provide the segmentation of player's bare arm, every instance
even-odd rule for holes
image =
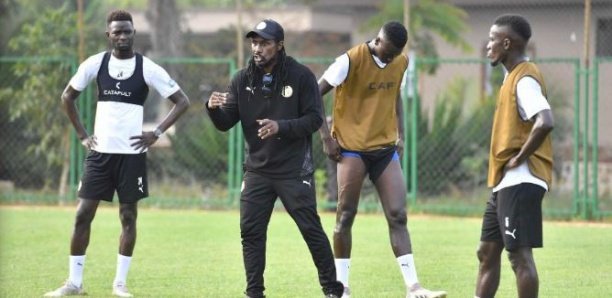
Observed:
[[[85,128],[80,119],[80,115],[76,106],[76,100],[79,96],[81,92],[76,90],[69,85],[67,85],[61,96],[62,106],[64,111],[67,115],[76,131],[78,137],[81,143],[86,149],[90,150],[97,145],[95,136],[89,136]]]
[[[337,141],[331,135],[330,130],[328,126],[326,121],[323,121],[319,131],[323,146],[324,153],[332,160],[337,161],[341,161],[340,147]],[[323,119],[326,119],[325,107],[324,96],[335,87],[331,86],[325,79],[320,79],[318,83],[319,89],[321,96],[321,115]]]
[[[404,131],[403,110],[403,106],[402,99],[400,94],[398,94],[396,102],[396,113],[398,124],[397,122],[398,132],[398,138],[396,142],[397,151],[400,156],[400,158],[403,154],[404,148]]]
[[[140,135],[130,137],[130,140],[137,140],[130,145],[141,152],[142,152],[152,145],[158,140],[159,136],[175,123],[178,118],[188,109],[190,102],[188,98],[182,90],[178,90],[168,98],[174,103],[173,107],[164,119],[157,127],[155,131],[148,131],[144,132]]]

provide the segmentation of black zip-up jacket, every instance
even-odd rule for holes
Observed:
[[[243,168],[271,178],[287,179],[311,175],[314,171],[314,167],[312,155],[312,134],[318,130],[322,124],[320,94],[315,75],[306,67],[287,55],[285,63],[287,74],[286,81],[275,90],[271,98],[265,98],[261,92],[263,72],[258,68],[251,83],[248,77],[246,68],[239,71],[232,79],[229,89],[230,96],[226,104],[221,108],[209,109],[206,103],[206,109],[214,125],[221,131],[227,131],[240,120],[246,142],[246,160]],[[257,133],[260,126],[256,120],[268,119],[276,121],[279,127],[278,133],[272,137],[263,140],[258,137]],[[273,84],[281,85],[280,76],[278,72],[279,65],[275,65],[274,74]]]

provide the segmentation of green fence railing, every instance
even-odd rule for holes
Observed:
[[[588,197],[590,201],[587,206],[589,206],[594,218],[608,217],[612,216],[612,191],[608,185],[608,190],[603,195],[600,201],[599,180],[600,165],[599,150],[599,129],[600,113],[606,113],[606,111],[600,111],[599,106],[599,98],[601,89],[606,88],[605,92],[609,97],[612,92],[612,86],[603,82],[609,77],[612,72],[612,57],[596,57],[593,62],[592,89],[593,87],[592,98],[593,104],[592,111],[593,116],[592,119],[592,159],[591,164],[592,182],[591,196]],[[602,67],[606,69],[605,75],[600,75]],[[606,175],[610,175],[611,171],[606,171]],[[612,169],[612,164],[608,166]]]
[[[408,200],[413,212],[445,213],[459,215],[480,215],[489,192],[485,186],[490,130],[496,91],[504,76],[499,69],[491,69],[486,59],[443,59],[415,58],[410,62],[412,71],[403,96],[405,139],[402,163],[408,188]],[[192,107],[177,123],[166,144],[149,149],[150,198],[142,203],[150,206],[180,208],[236,208],[239,196],[244,158],[244,139],[238,125],[227,133],[217,132],[203,110],[203,99],[208,97],[212,90],[224,90],[237,67],[233,59],[201,58],[162,58],[154,60],[169,70],[192,101]],[[612,58],[596,58],[590,70],[582,69],[579,58],[545,58],[535,60],[543,71],[556,124],[554,134],[556,156],[555,183],[545,202],[545,215],[551,217],[597,219],[612,216],[612,197],[599,184],[604,163],[600,159],[599,151],[600,95],[612,93],[603,80],[612,70]],[[49,177],[28,181],[28,176],[41,177],[46,175],[33,175],[21,158],[28,151],[28,157],[43,160],[37,145],[43,137],[14,132],[28,120],[11,114],[10,94],[26,94],[37,90],[24,90],[21,82],[27,78],[28,69],[43,63],[68,66],[62,85],[49,90],[58,101],[61,90],[78,65],[75,58],[31,57],[0,57],[0,67],[5,78],[0,85],[0,130],[9,131],[0,150],[0,179],[12,185],[0,195],[1,203],[42,203],[65,202],[75,196],[85,154],[73,132],[70,141],[69,193],[62,197],[57,195],[61,166],[49,166]],[[318,179],[317,183],[320,206],[330,207],[335,203],[327,201],[323,183],[334,177],[325,168],[326,158],[322,152],[319,137],[313,136]],[[92,131],[95,112],[94,87],[87,88],[78,103],[88,130]],[[359,208],[376,211],[381,209],[374,189],[366,180]],[[299,61],[309,66],[318,78],[334,59],[327,57],[299,57]],[[153,110],[161,104],[157,99],[146,100]],[[328,97],[325,110],[330,114],[333,101]],[[145,115],[151,123],[156,121],[155,115]],[[65,117],[61,117],[67,128],[73,131]]]
[[[468,120],[480,119],[474,126],[483,126],[480,130],[465,126],[461,121],[442,123],[436,119],[445,116],[442,105],[451,105],[453,102],[443,102],[432,105],[432,95],[427,99],[423,98],[432,86],[423,87],[422,81],[433,80],[437,85],[444,81],[441,77],[454,75],[469,79],[461,81],[464,85],[471,83],[469,78],[480,81],[480,91],[484,92],[483,85],[492,85],[489,96],[466,93],[453,95],[462,99],[478,97],[485,101],[496,101],[495,94],[504,74],[494,75],[495,69],[488,69],[489,62],[485,59],[449,59],[413,58],[412,62],[417,70],[412,78],[413,93],[415,98],[410,105],[410,121],[405,122],[410,128],[411,166],[408,173],[410,189],[409,199],[418,209],[428,212],[460,214],[476,214],[482,211],[482,199],[474,201],[457,199],[453,193],[459,193],[459,196],[468,196],[474,185],[461,186],[461,180],[470,179],[470,175],[456,171],[450,179],[443,177],[444,173],[468,163],[487,153],[486,150],[444,150],[442,144],[449,146],[459,146],[461,137],[470,139],[480,147],[488,147],[488,138],[490,131],[491,119],[475,117]],[[568,148],[566,144],[556,144],[560,149],[573,151],[571,156],[561,156],[560,159],[571,160],[573,171],[557,180],[573,186],[572,196],[566,196],[564,187],[553,186],[544,210],[548,217],[569,217],[577,215],[578,210],[584,210],[587,204],[579,186],[581,177],[578,171],[581,163],[589,162],[587,158],[580,159],[580,148],[589,148],[579,143],[580,137],[588,133],[588,126],[581,124],[580,119],[591,120],[580,116],[580,61],[576,58],[546,58],[533,60],[543,69],[546,78],[554,82],[558,79],[551,77],[562,73],[563,84],[551,87],[571,89],[561,93],[567,97],[564,102],[558,102],[553,98],[551,104],[554,112],[558,111],[573,126],[562,133],[572,135],[572,146]],[[486,163],[481,163],[481,167],[472,169],[472,172],[480,171],[480,177],[486,177]],[[451,167],[443,164],[458,153],[465,155],[456,159],[456,163]],[[449,191],[438,191],[436,183],[446,183],[446,188],[454,188]],[[426,71],[433,68],[438,68],[434,75],[428,75]],[[573,104],[572,109],[562,109],[568,102]],[[430,111],[426,111],[421,107],[428,102]],[[431,150],[437,153],[433,156],[426,157]],[[443,127],[450,123],[455,123],[455,127]],[[484,189],[484,180],[477,187]],[[484,196],[486,191],[475,195]],[[467,117],[463,113],[456,117]],[[574,115],[569,119],[567,112]],[[438,178],[439,182],[430,183]],[[482,108],[486,108],[486,104],[481,104]]]

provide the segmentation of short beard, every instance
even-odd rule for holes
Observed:
[[[128,44],[124,45],[115,44],[114,47],[114,49],[120,52],[132,51],[132,44]]]
[[[276,61],[276,57],[274,57],[268,60],[258,62],[254,61],[256,66],[261,69],[263,69],[267,67],[268,66],[272,65]]]

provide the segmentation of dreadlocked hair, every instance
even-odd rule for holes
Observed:
[[[133,23],[132,17],[130,13],[124,10],[115,10],[111,12],[110,12],[107,18],[107,25],[114,21],[128,21],[132,23]]]
[[[272,71],[273,81],[274,82],[272,90],[273,90],[273,97],[278,94],[282,87],[286,85],[288,74],[286,65],[287,61],[287,57],[284,45],[283,47],[277,54],[277,62]],[[251,56],[248,63],[247,70],[248,86],[253,89],[253,82],[256,75],[259,74],[263,75],[262,71],[255,63]],[[249,92],[249,100],[251,94]]]

